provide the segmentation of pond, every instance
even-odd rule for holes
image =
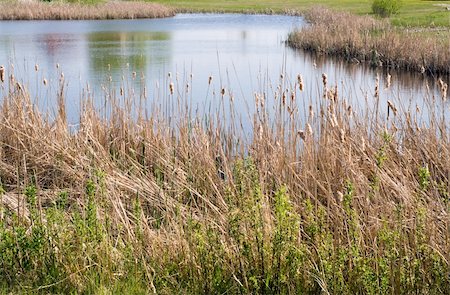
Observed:
[[[339,85],[341,95],[364,106],[364,98],[373,97],[376,80],[379,75],[381,85],[385,84],[387,72],[358,64],[351,64],[330,59],[319,58],[307,53],[289,48],[285,43],[289,34],[293,29],[307,25],[301,17],[269,15],[216,14],[179,14],[172,18],[132,20],[74,21],[8,21],[0,23],[0,65],[14,65],[14,75],[28,86],[40,107],[54,109],[55,103],[51,94],[57,91],[56,86],[44,88],[41,82],[45,79],[54,86],[63,72],[67,84],[66,93],[69,121],[76,123],[83,89],[89,88],[98,104],[105,98],[105,86],[142,89],[144,83],[149,97],[156,99],[169,94],[169,86],[172,81],[178,82],[175,91],[185,94],[185,86],[190,88],[188,96],[190,105],[197,105],[204,109],[214,108],[214,97],[224,89],[232,96],[236,107],[244,112],[252,108],[254,92],[275,92],[282,74],[284,80],[283,85],[296,82],[298,73],[303,76],[305,87],[305,97],[310,102],[321,98],[322,73],[327,73],[329,85]],[[395,97],[404,101],[421,104],[424,96],[440,95],[435,80],[419,75],[392,72],[392,86],[388,89],[380,87],[382,99],[387,100]],[[39,70],[35,72],[35,64],[39,64]]]

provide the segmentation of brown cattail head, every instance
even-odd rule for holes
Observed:
[[[44,86],[46,86],[48,82],[47,83],[47,79],[44,78],[43,81]]]
[[[314,113],[313,106],[311,105],[309,105],[309,116],[312,121],[314,118]]]
[[[389,110],[392,110],[394,114],[395,117],[397,114],[397,110],[394,104],[389,100],[387,101],[388,107],[388,117],[389,115]]]
[[[304,130],[299,130],[297,133],[297,134],[301,139],[305,141],[306,139],[306,134]]]
[[[123,96],[124,95],[124,91],[123,87],[120,87],[120,96]]]
[[[171,82],[169,85],[170,94],[173,95],[174,93],[174,84]]]
[[[297,77],[298,82],[299,86],[299,90],[302,91],[303,91],[304,87],[302,75],[301,77],[300,73]]]
[[[39,65],[37,64],[35,64],[35,70],[37,73],[39,69]]]
[[[212,83],[213,77],[211,76],[209,76],[208,81],[208,85],[210,85]]]
[[[3,83],[5,80],[5,69],[3,65],[1,66],[0,67],[0,81]]]
[[[325,88],[327,85],[327,76],[324,72],[322,75],[323,84]]]
[[[225,88],[222,88],[221,91],[221,95],[224,96],[226,92]]]

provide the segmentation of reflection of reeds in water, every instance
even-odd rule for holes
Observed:
[[[424,73],[431,73],[450,74],[450,59],[449,48],[450,44],[448,38],[422,33],[393,28],[386,22],[367,16],[357,16],[349,13],[332,11],[318,6],[304,15],[311,25],[291,34],[288,42],[294,47],[301,48],[311,51],[326,54],[340,56],[357,63],[365,62],[374,66],[383,66],[395,69],[404,69]]]
[[[44,236],[35,243],[7,243],[2,240],[2,264],[0,280],[5,287],[18,288],[18,283],[55,292],[108,290],[113,292],[128,282],[134,288],[142,288],[143,292],[230,293],[287,293],[291,291],[343,293],[448,292],[450,240],[448,209],[450,164],[449,133],[446,114],[434,110],[448,107],[439,100],[424,98],[429,110],[429,119],[421,122],[420,114],[397,101],[377,106],[383,100],[367,98],[370,104],[363,108],[349,104],[323,75],[324,94],[313,104],[301,90],[301,76],[290,85],[283,76],[274,92],[256,93],[251,130],[240,130],[230,91],[219,88],[216,98],[224,109],[229,107],[232,116],[226,117],[223,111],[197,114],[190,107],[184,83],[170,76],[162,96],[146,111],[133,95],[134,90],[125,88],[117,98],[115,88],[107,88],[107,117],[95,108],[91,97],[85,96],[77,129],[69,128],[65,115],[63,79],[58,92],[58,111],[52,119],[36,110],[26,90],[15,81],[1,87],[2,105],[0,109],[0,172],[3,191],[0,234],[15,239],[22,233],[16,228],[25,228],[21,239],[33,241],[37,234]],[[387,108],[390,116],[372,110]],[[13,259],[6,255],[15,251],[21,254]],[[204,87],[213,87],[211,77]],[[44,277],[50,266],[52,277]]]
[[[159,4],[140,2],[124,2],[114,1],[111,2],[93,5],[64,3],[54,3],[34,2],[20,3],[22,2],[9,3],[11,2],[0,3],[0,20],[42,20],[46,19],[55,20],[68,20],[91,19],[126,19],[149,18],[157,18],[173,16],[174,10]]]

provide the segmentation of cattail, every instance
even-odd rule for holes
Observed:
[[[397,114],[397,110],[393,103],[389,100],[387,101],[388,107],[388,118],[389,116],[390,111],[389,113],[389,111],[392,110],[394,114],[395,117]]]
[[[375,87],[375,92],[374,96],[378,98],[379,96],[379,78],[377,75]]]
[[[447,83],[446,83],[441,79],[443,78],[439,78],[438,82],[440,87],[442,99],[445,101],[446,100],[448,87]]]
[[[39,69],[39,65],[37,64],[35,64],[35,70],[37,73]]]
[[[340,129],[340,139],[341,143],[344,143],[345,139],[345,133],[344,129]]]
[[[443,88],[441,89],[442,93],[442,97],[445,102],[447,98],[447,96],[448,84],[444,84]]]
[[[325,88],[327,85],[327,76],[324,72],[322,75],[323,84]]]
[[[287,93],[283,92],[282,99],[282,104],[285,105],[286,103],[286,94]]]
[[[132,73],[132,79],[134,80],[136,78],[137,74],[134,70]]]
[[[291,95],[291,100],[292,102],[295,101],[295,92],[292,92]]]
[[[5,80],[5,69],[3,65],[1,66],[0,67],[0,81],[3,83]]]
[[[312,121],[314,118],[314,113],[313,106],[311,105],[309,105],[309,116]]]
[[[352,105],[348,106],[347,111],[349,117],[352,117],[353,113],[352,106],[350,106]]]
[[[302,91],[303,91],[304,87],[302,75],[301,77],[300,73],[297,77],[298,82],[299,86],[299,90]]]
[[[186,85],[186,93],[189,93],[189,89],[190,87],[188,82]]]
[[[386,80],[386,88],[389,89],[391,85],[391,76],[388,72]]]
[[[336,195],[336,200],[338,203],[342,203],[344,198],[344,196],[342,192],[338,191]]]
[[[124,95],[124,91],[123,87],[120,87],[120,96],[123,96]]]
[[[307,134],[310,136],[312,136],[313,132],[311,125],[308,123],[306,125]]]
[[[226,92],[225,88],[222,88],[221,91],[221,95],[224,96]]]
[[[171,78],[172,74],[171,72],[168,72],[168,77]]]
[[[48,85],[47,84],[47,79],[44,78],[43,81],[44,86]]]
[[[297,134],[304,142],[306,139],[306,135],[304,130],[299,130],[297,133]]]
[[[208,85],[211,85],[213,78],[212,76],[209,76],[208,81]]]
[[[280,79],[283,80],[284,78],[284,74],[280,74]]]
[[[174,84],[171,82],[169,85],[170,94],[173,95],[174,93]]]
[[[57,63],[56,66],[57,69],[61,68],[60,67],[59,63]]]

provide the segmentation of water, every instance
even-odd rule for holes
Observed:
[[[375,70],[362,65],[355,65],[317,57],[288,47],[284,43],[291,30],[306,25],[302,18],[289,16],[224,14],[180,14],[172,18],[140,20],[68,21],[14,21],[0,22],[0,65],[14,64],[15,76],[22,80],[39,100],[38,104],[42,108],[54,109],[55,103],[51,98],[56,86],[44,88],[41,82],[45,77],[54,86],[62,71],[68,84],[66,95],[69,121],[77,122],[81,93],[88,85],[99,105],[104,98],[103,85],[118,87],[142,89],[139,77],[143,76],[150,97],[158,99],[169,96],[169,83],[178,81],[175,91],[187,97],[192,105],[197,105],[204,110],[216,107],[215,99],[223,88],[232,96],[236,107],[244,112],[252,108],[254,92],[274,92],[280,83],[281,72],[285,81],[295,83],[297,74],[303,75],[306,90],[304,99],[310,102],[320,98],[322,74],[327,72],[329,85],[338,85],[342,96],[364,105],[364,98],[373,96],[377,74],[383,86],[387,73],[379,69]],[[440,96],[435,80],[418,75],[392,72],[392,87],[388,90],[380,88],[382,99],[400,98],[404,101],[420,104],[425,95]],[[212,85],[208,87],[209,76],[213,78]],[[132,78],[132,72],[137,72],[137,80]],[[34,65],[39,63],[39,71],[35,72]],[[184,88],[187,83],[189,88],[188,92]],[[430,90],[425,90],[428,83]]]

